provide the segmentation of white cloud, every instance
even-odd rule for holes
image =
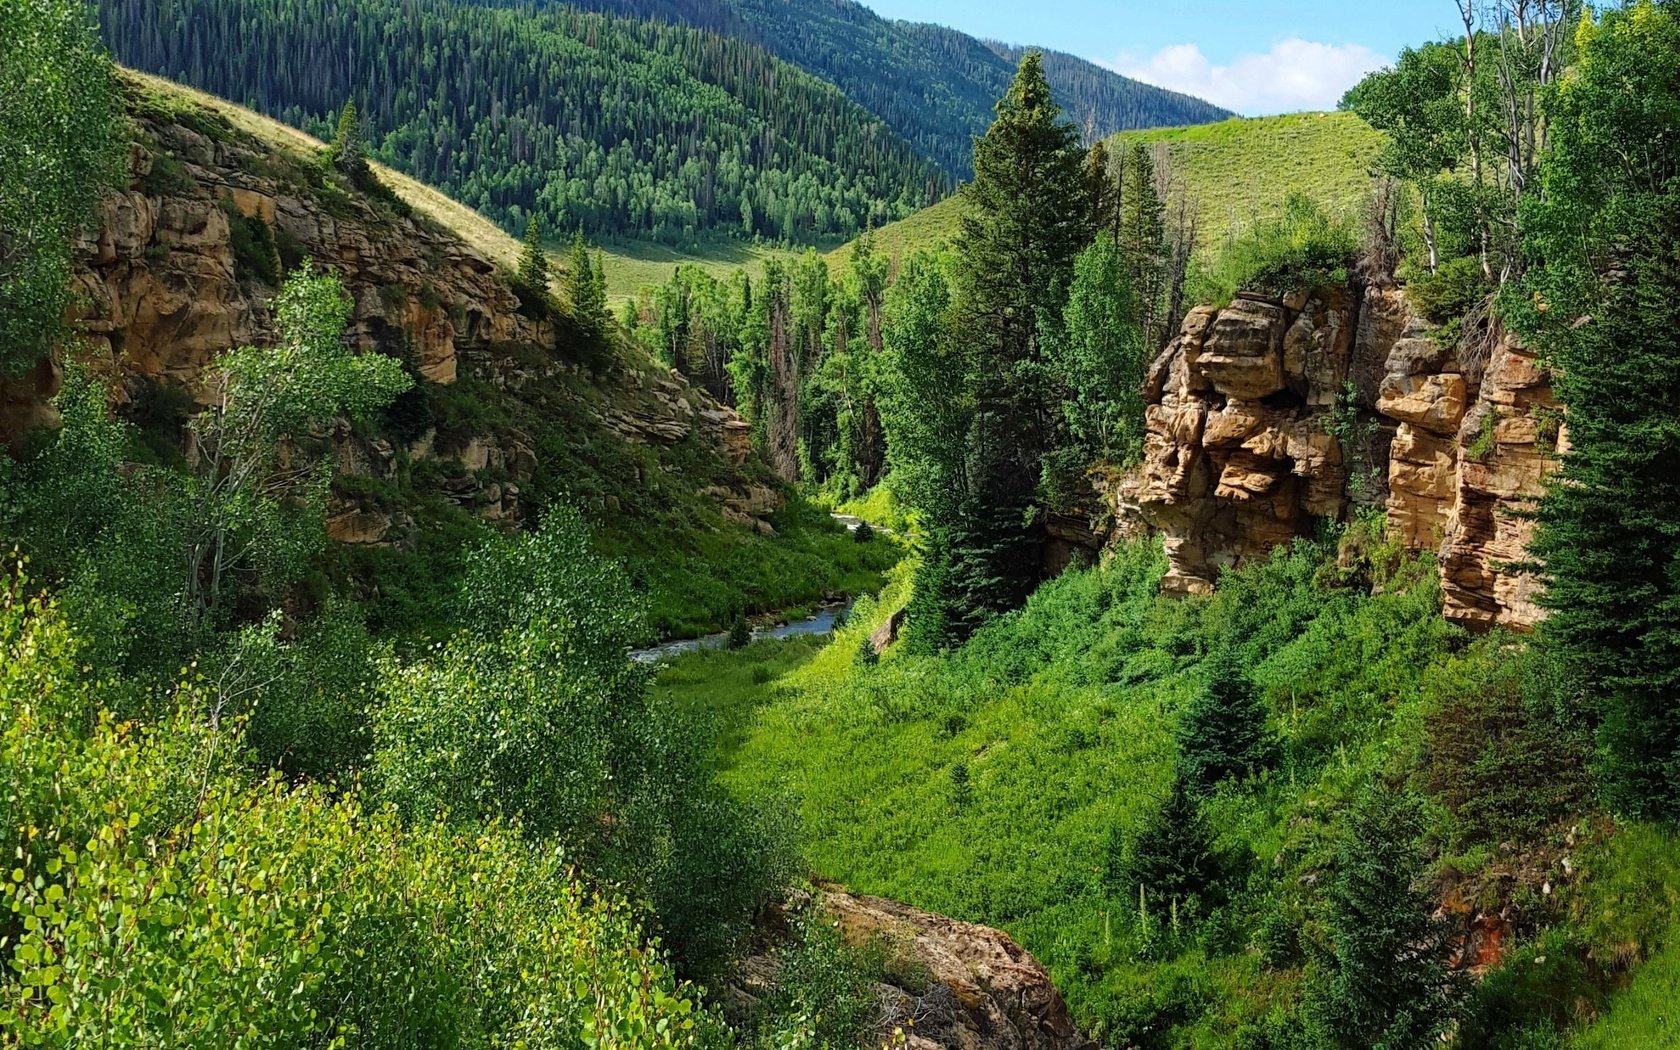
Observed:
[[[1360,44],[1332,45],[1291,37],[1277,42],[1267,52],[1241,55],[1225,66],[1212,63],[1195,43],[1168,46],[1146,58],[1123,54],[1112,65],[1117,71],[1132,78],[1199,97],[1244,114],[1255,115],[1334,108],[1345,91],[1370,72],[1388,64],[1388,60]]]

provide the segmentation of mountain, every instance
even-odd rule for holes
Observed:
[[[836,84],[954,178],[965,178],[970,172],[971,138],[990,126],[995,101],[1005,93],[1024,48],[985,42],[943,26],[886,20],[854,0],[577,0],[578,6],[699,27],[752,40],[782,58]],[[1093,138],[1128,129],[1200,123],[1225,119],[1232,114],[1204,101],[1125,78],[1091,62],[1057,52],[1045,52],[1047,78],[1063,110]]]
[[[429,183],[512,230],[536,213],[551,232],[583,226],[591,233],[685,241],[711,230],[796,240],[840,236],[907,213],[941,196],[947,180],[915,147],[831,84],[776,57],[751,41],[695,28],[554,6],[546,9],[432,0],[98,0],[103,37],[121,62],[243,103],[298,127],[326,132],[346,99],[355,99],[376,157]]]

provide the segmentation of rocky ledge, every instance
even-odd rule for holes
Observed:
[[[1169,593],[1207,593],[1221,570],[1265,557],[1274,548],[1363,506],[1386,508],[1391,535],[1410,549],[1438,554],[1447,617],[1470,626],[1530,629],[1543,614],[1535,602],[1538,580],[1521,570],[1533,525],[1521,512],[1531,509],[1564,441],[1561,407],[1536,356],[1508,336],[1494,336],[1479,353],[1442,344],[1408,308],[1402,288],[1305,288],[1278,300],[1243,293],[1222,310],[1204,306],[1189,313],[1179,334],[1151,366],[1144,382],[1147,433],[1144,460],[1136,474],[1113,483],[1109,495],[1116,532],[1163,535],[1170,566],[1162,588]]]
[[[728,990],[729,1009],[745,1013],[775,985],[778,968],[774,948],[791,936],[791,915],[815,907],[824,920],[835,924],[848,946],[883,948],[890,964],[877,986],[878,1011],[870,1045],[890,1044],[895,1029],[902,1029],[908,1050],[1097,1050],[1097,1044],[1074,1027],[1064,1002],[1043,966],[1002,931],[941,916],[886,899],[851,894],[836,886],[824,886],[813,897],[802,894],[773,910],[760,925],[767,950],[739,962]]]

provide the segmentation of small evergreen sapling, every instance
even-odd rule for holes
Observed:
[[[1317,970],[1306,996],[1307,1016],[1326,1045],[1347,1050],[1418,1050],[1433,1045],[1451,1020],[1458,998],[1457,985],[1445,962],[1446,929],[1431,917],[1434,902],[1417,886],[1424,873],[1424,859],[1417,845],[1420,829],[1416,805],[1408,796],[1375,782],[1367,787],[1353,808],[1346,831],[1337,849],[1334,880],[1330,883],[1326,921],[1330,945],[1316,948]]]
[[[534,292],[544,295],[548,294],[550,278],[548,260],[543,247],[542,226],[539,218],[533,215],[528,221],[525,234],[522,253],[516,276],[519,282]]]
[[[1271,760],[1273,748],[1267,729],[1267,710],[1252,680],[1248,676],[1234,647],[1227,645],[1217,649],[1207,663],[1209,679],[1181,713],[1177,730],[1180,770],[1194,793],[1209,794],[1226,780],[1239,780],[1264,768]]]

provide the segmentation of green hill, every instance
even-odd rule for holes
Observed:
[[[805,242],[847,236],[868,225],[904,215],[942,194],[947,179],[907,142],[839,89],[747,41],[675,25],[586,13],[567,7],[514,9],[448,0],[366,0],[352,5],[315,0],[99,0],[102,35],[120,61],[229,98],[303,129],[326,134],[347,98],[356,101],[374,155],[518,232],[532,213],[549,229],[686,244],[711,231]]]
[[[1290,193],[1304,194],[1336,212],[1350,212],[1359,208],[1370,185],[1370,173],[1385,139],[1352,113],[1330,112],[1259,118],[1238,118],[1212,124],[1121,133],[1110,140],[1112,149],[1140,142],[1165,149],[1176,186],[1197,204],[1200,252],[1211,254],[1246,223],[1280,214]],[[875,231],[877,247],[899,257],[947,242],[955,234],[961,205],[954,196]],[[830,253],[831,262],[850,258],[849,245]]]

